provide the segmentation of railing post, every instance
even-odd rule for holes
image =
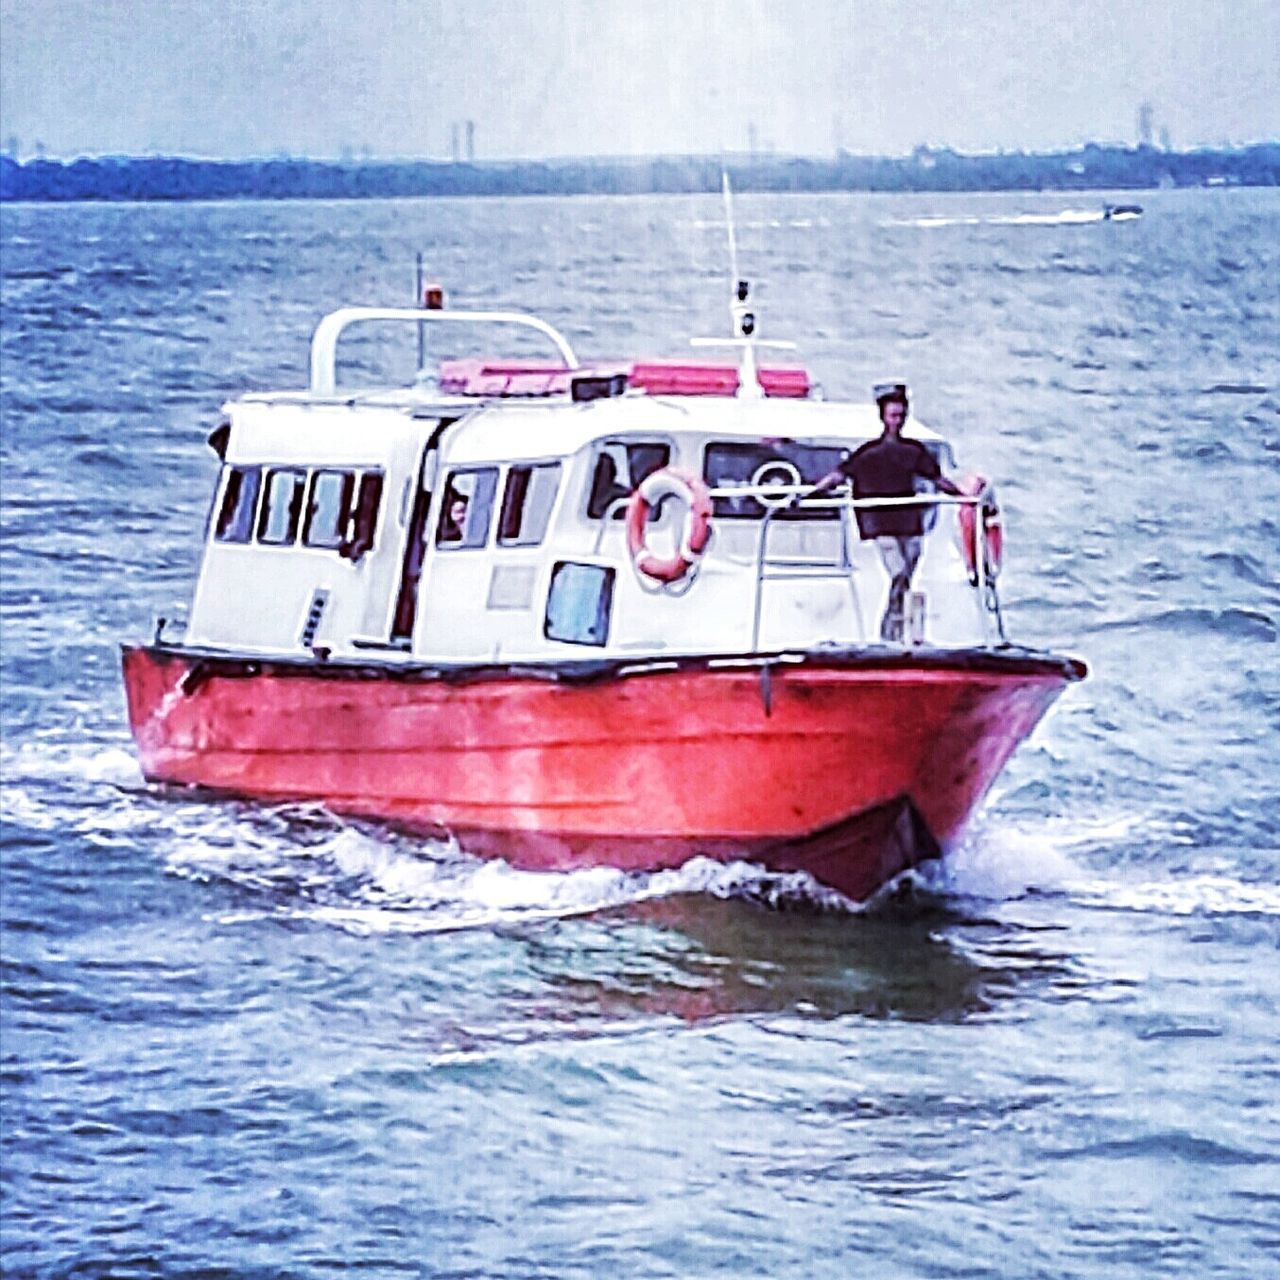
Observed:
[[[986,489],[985,483],[983,489],[974,497],[975,563],[976,586],[979,605],[983,623],[983,633],[987,648],[991,647],[990,632],[990,624],[986,602],[986,546],[985,523],[983,516],[983,499]]]
[[[764,563],[768,532],[773,513],[773,507],[767,507],[762,518],[757,548],[755,594],[752,633],[751,652],[759,652],[759,636],[762,618]]]

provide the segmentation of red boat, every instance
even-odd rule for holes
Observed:
[[[675,866],[697,853],[801,872],[855,900],[868,897],[908,867],[944,855],[1008,758],[1067,684],[1085,675],[1079,660],[1008,645],[996,595],[998,516],[989,486],[969,484],[963,497],[918,494],[929,524],[900,643],[878,639],[888,580],[872,545],[857,538],[856,509],[902,501],[807,496],[848,450],[880,432],[874,408],[812,400],[808,375],[796,366],[759,366],[743,289],[734,307],[736,363],[581,364],[560,334],[532,316],[416,309],[347,309],[324,319],[314,338],[309,389],[237,399],[211,441],[223,461],[186,633],[123,649],[129,718],[148,780],[275,802],[300,800],[457,839],[465,850],[535,868]],[[525,325],[557,345],[558,363],[457,361],[405,388],[353,391],[335,386],[335,343],[346,325],[364,320]],[[950,468],[948,443],[912,420],[905,431]]]

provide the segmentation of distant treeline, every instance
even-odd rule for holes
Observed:
[[[1172,152],[1145,146],[1133,148],[1092,145],[1068,153],[964,155],[948,149],[919,148],[908,158],[865,157],[842,152],[829,159],[775,156],[689,157],[493,162],[328,162],[300,159],[230,162],[161,157],[85,157],[68,163],[40,158],[24,162],[0,156],[0,199],[34,201],[105,201],[369,198],[436,196],[681,193],[717,192],[725,168],[738,191],[851,191],[886,192],[1069,191],[1222,185],[1280,186],[1280,142],[1240,148]]]

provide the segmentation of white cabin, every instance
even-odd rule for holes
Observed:
[[[538,395],[445,392],[437,382],[366,393],[336,390],[332,347],[342,326],[330,318],[318,329],[309,391],[250,395],[232,402],[217,446],[223,457],[185,637],[188,646],[225,652],[386,662],[514,662],[695,654],[733,654],[876,644],[889,583],[874,544],[859,540],[849,499],[836,495],[784,511],[787,497],[810,488],[850,450],[881,432],[875,406],[761,396],[656,394],[623,388],[623,378],[582,370],[597,398],[579,399],[572,388],[575,361],[564,343],[565,377],[523,380],[550,389]],[[710,545],[689,576],[665,587],[640,575],[631,563],[624,516],[629,494],[647,475],[670,465],[703,478],[714,505]],[[993,643],[996,619],[970,582],[960,552],[955,503],[940,499],[913,584],[924,620],[915,643],[959,648]],[[675,548],[686,512],[670,499],[653,513],[647,542],[661,554]],[[947,471],[955,467],[947,442],[912,419],[904,433],[925,443]],[[456,318],[462,314],[410,312],[392,318]],[[348,313],[354,319],[391,318],[391,312]]]

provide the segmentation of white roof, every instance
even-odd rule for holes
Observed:
[[[242,464],[283,462],[358,466],[384,463],[398,444],[415,444],[429,427],[399,410],[328,403],[307,403],[289,399],[261,400],[254,398],[224,405],[233,426],[225,455],[228,462]]]
[[[543,399],[483,401],[470,397],[442,397],[403,391],[328,398],[300,394],[252,395],[228,406],[235,421],[253,425],[248,432],[233,432],[232,461],[294,457],[320,460],[367,457],[408,434],[425,435],[440,417],[459,416],[460,422],[449,429],[444,452],[451,464],[473,464],[570,456],[596,440],[622,436],[696,436],[749,441],[774,438],[830,442],[872,439],[882,428],[875,405],[780,398],[750,400],[716,396],[651,396],[638,393],[577,404],[561,396]],[[942,437],[910,418],[905,433],[915,438],[933,441]]]

